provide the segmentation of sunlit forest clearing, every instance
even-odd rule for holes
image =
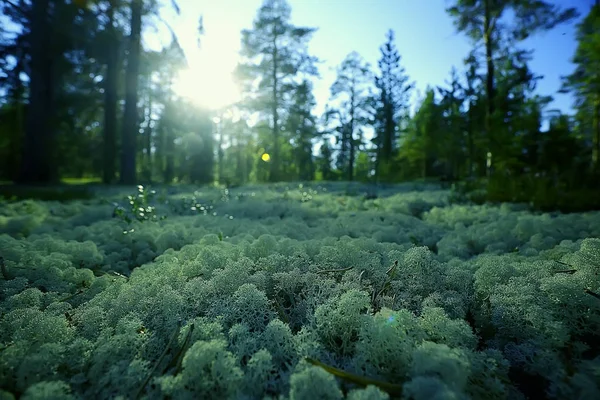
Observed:
[[[177,32],[162,17],[164,10],[180,15],[180,4],[170,0],[0,0],[0,398],[7,399],[258,399],[267,400],[366,399],[600,399],[600,2],[594,1],[584,12],[548,1],[447,0],[446,15],[472,45],[462,64],[453,66],[444,85],[431,85],[418,97],[393,28],[382,38],[376,65],[353,50],[337,66],[323,112],[317,106],[315,83],[326,64],[308,50],[319,28],[292,24],[294,0],[263,0],[250,27],[240,32],[240,53],[230,86],[216,80],[221,65],[212,63],[199,78]],[[572,72],[562,78],[560,91],[574,98],[573,110],[551,110],[552,96],[538,94],[539,75],[529,67],[535,50],[523,47],[527,39],[570,23],[576,25]],[[169,40],[158,50],[144,46],[144,33],[159,25],[169,32]],[[202,48],[206,20],[198,14],[195,39]]]

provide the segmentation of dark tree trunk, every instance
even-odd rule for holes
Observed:
[[[108,13],[107,34],[108,38],[106,72],[106,76],[104,88],[104,127],[103,138],[104,142],[103,151],[103,183],[109,184],[114,182],[116,173],[116,162],[117,152],[116,147],[117,125],[117,104],[118,98],[117,94],[118,76],[118,42],[114,25],[114,9],[111,3]]]
[[[30,41],[31,49],[29,95],[29,102],[27,112],[20,176],[17,182],[36,184],[50,183],[58,181],[58,172],[55,161],[55,136],[54,127],[51,120],[54,95],[54,56],[51,52],[52,25],[48,19],[49,0],[37,0],[33,2],[32,11]]]
[[[223,129],[222,125],[223,121],[221,119],[216,125],[218,136],[218,149],[217,153],[218,167],[218,182],[222,184],[225,183],[224,174],[224,155],[223,144],[224,140]]]
[[[152,120],[152,115],[153,99],[149,88],[147,111],[147,125],[145,129],[144,136],[145,142],[144,144],[146,156],[145,159],[146,164],[145,167],[146,175],[146,179],[147,183],[151,183],[152,179],[152,172],[153,168],[152,157],[152,137],[153,133]]]
[[[277,59],[278,55],[277,42],[277,36],[274,32],[273,47],[273,61],[272,78],[273,82],[272,95],[272,107],[273,129],[273,153],[270,161],[271,165],[269,180],[272,182],[276,182],[280,179],[279,175],[280,163],[279,135],[278,106],[278,66]]]
[[[355,92],[354,88],[356,83],[353,80],[352,84],[351,95],[350,123],[349,130],[349,143],[350,147],[348,177],[349,181],[353,181],[354,175],[354,169],[355,147],[354,137],[355,115],[355,107],[356,109],[355,100]]]
[[[473,124],[473,115],[472,104],[470,100],[468,105],[467,120],[467,132],[468,154],[468,177],[471,178],[473,177],[474,169],[474,159],[475,155],[474,151]]]
[[[487,105],[487,110],[485,118],[485,125],[488,138],[488,151],[494,154],[493,144],[495,142],[492,124],[492,120],[495,110],[496,93],[495,92],[495,67],[493,57],[493,48],[492,25],[490,6],[490,0],[486,0],[485,3],[484,28],[484,37],[486,56],[486,83]]]
[[[120,179],[122,184],[136,184],[136,138],[139,130],[137,101],[138,99],[138,82],[139,66],[141,47],[142,9],[143,4],[142,0],[132,0],[131,7],[131,30],[125,80],[125,106],[123,122],[121,166],[121,174]]]
[[[600,174],[600,94],[599,97],[596,98],[593,112],[594,114],[592,119],[593,123],[593,128],[592,151],[592,170],[594,174]]]
[[[174,137],[173,138],[172,128],[166,125],[164,135],[165,133],[164,151],[165,149],[165,159],[164,178],[163,180],[166,185],[172,183],[175,176],[174,154],[175,150]]]
[[[386,100],[385,108],[385,131],[382,152],[382,157],[386,164],[390,162],[392,155],[393,148],[394,144],[395,124],[392,104],[389,103],[389,100]]]

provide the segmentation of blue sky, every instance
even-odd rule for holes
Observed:
[[[310,51],[324,61],[320,68],[321,78],[315,82],[315,94],[318,103],[317,112],[322,110],[329,97],[329,88],[335,77],[335,67],[354,49],[375,67],[379,54],[379,47],[385,40],[385,32],[391,28],[396,32],[396,44],[407,72],[422,94],[427,85],[444,85],[454,64],[462,72],[462,62],[471,48],[469,41],[461,34],[456,33],[451,18],[444,12],[451,0],[288,0],[292,8],[292,23],[319,28],[310,43]],[[204,104],[218,103],[218,87],[232,88],[230,74],[235,66],[240,45],[240,30],[250,27],[262,0],[179,0],[182,14],[175,18],[171,12],[165,12],[165,17],[174,27],[190,60],[191,68],[182,85]],[[545,95],[555,95],[555,100],[551,107],[569,111],[572,101],[570,96],[555,94],[560,87],[560,76],[570,73],[574,68],[570,61],[575,49],[575,21],[529,39],[521,46],[535,50],[534,58],[530,65],[533,71],[544,76],[538,87],[538,92]],[[594,0],[554,0],[556,4],[576,6],[584,17]],[[202,48],[197,50],[195,31],[199,14],[204,16],[205,35],[202,39]],[[226,95],[219,100],[227,101],[232,96]]]

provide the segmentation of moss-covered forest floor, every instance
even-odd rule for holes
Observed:
[[[342,183],[289,183],[231,188],[164,187],[112,188],[92,184],[79,194],[60,194],[45,200],[20,200],[27,192],[0,203],[0,385],[2,398],[45,399],[91,398],[206,399],[534,399],[600,399],[600,212],[574,213],[533,213],[520,204],[484,205],[450,203],[450,192],[430,183],[378,186]],[[76,196],[80,200],[60,202]]]

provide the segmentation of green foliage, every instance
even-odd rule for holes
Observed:
[[[347,398],[349,400],[389,400],[390,396],[385,392],[380,389],[374,385],[369,385],[363,389],[355,389],[349,392]]]
[[[89,200],[94,198],[94,193],[89,187],[83,186],[64,185],[60,186],[32,186],[10,185],[2,185],[0,188],[0,197],[10,201],[17,201],[29,199],[31,200],[52,201],[59,201],[64,202],[76,200]]]
[[[352,363],[354,369],[362,375],[375,379],[380,379],[392,382],[397,382],[398,378],[406,376],[415,344],[423,340],[426,336],[415,319],[412,313],[404,309],[397,311],[384,308],[370,318],[366,319],[360,330],[358,342]]]
[[[370,311],[370,302],[368,294],[362,291],[351,290],[337,298],[331,299],[325,304],[317,308],[315,312],[315,328],[320,337],[322,342],[328,349],[341,355],[348,355],[353,353],[358,339],[358,334],[364,322],[364,314]]]
[[[430,176],[439,174],[443,171],[435,171],[434,162],[438,157],[442,149],[443,142],[440,139],[442,134],[440,125],[441,117],[441,110],[435,99],[435,91],[429,87],[425,96],[412,119],[399,154],[399,156],[406,174],[410,177],[426,178]]]
[[[600,209],[600,190],[589,188],[569,187],[566,183],[558,182],[551,178],[528,176],[514,177],[503,177],[495,175],[487,182],[485,200],[494,203],[508,202],[529,204],[535,210],[546,211],[579,212]]]
[[[370,120],[373,100],[370,86],[373,80],[373,75],[370,64],[365,61],[355,50],[346,56],[337,69],[337,77],[330,89],[331,99],[335,106],[325,111],[325,125],[334,132],[336,132],[336,140],[340,147],[336,163],[344,178],[350,181],[355,179],[355,164],[357,160],[358,150],[363,141],[362,129]]]
[[[138,190],[136,195],[128,195],[126,198],[128,204],[126,206],[116,205],[113,212],[113,216],[129,223],[135,220],[141,222],[150,221],[155,222],[166,218],[166,216],[158,216],[156,213],[156,208],[152,204],[156,194],[155,191],[141,185],[137,185]]]
[[[25,392],[21,398],[28,400],[62,400],[60,399],[68,400],[76,399],[71,393],[71,389],[68,384],[60,381],[43,381],[30,386]]]
[[[305,148],[307,139],[314,135],[314,130],[309,127],[311,118],[310,111],[313,101],[308,82],[298,84],[295,79],[301,74],[308,76],[317,75],[316,58],[308,53],[308,43],[316,29],[314,28],[296,26],[291,23],[291,8],[286,0],[265,0],[258,11],[252,29],[242,29],[242,46],[241,55],[243,59],[236,69],[236,77],[245,95],[244,104],[247,109],[259,113],[262,122],[267,122],[261,127],[266,128],[261,143],[271,156],[268,177],[271,181],[281,180],[284,175],[285,164],[283,136],[285,132],[282,128],[287,125],[294,134],[294,139],[299,141],[298,148]],[[286,122],[284,107],[293,112]],[[294,99],[290,102],[286,97],[287,92],[295,93]],[[299,128],[303,122],[308,130]],[[261,84],[256,84],[257,79]],[[302,150],[299,155],[306,151]]]
[[[402,128],[401,124],[403,115],[408,113],[410,93],[415,86],[415,82],[410,82],[405,70],[400,64],[401,57],[394,43],[394,31],[390,30],[386,34],[386,43],[380,47],[381,56],[378,62],[378,66],[380,70],[380,75],[375,77],[375,85],[379,91],[379,95],[376,100],[375,109],[374,127],[376,132],[373,141],[377,149],[376,160],[376,176],[379,181],[389,181],[393,178],[392,157],[396,150],[397,137]]]
[[[252,196],[241,196],[246,190],[201,189],[197,197],[216,199],[229,212],[248,214],[233,221],[195,214],[190,218],[172,218],[159,224],[139,224],[131,235],[119,235],[122,223],[117,220],[81,219],[80,214],[98,214],[106,218],[110,208],[103,204],[89,206],[76,203],[54,206],[63,220],[42,222],[30,237],[18,239],[0,235],[0,252],[5,261],[0,281],[0,386],[15,395],[42,390],[49,396],[107,398],[115,397],[234,398],[315,397],[387,399],[405,396],[504,399],[538,392],[549,398],[573,398],[597,392],[596,356],[600,318],[598,314],[600,239],[582,238],[598,235],[597,213],[574,215],[536,215],[516,206],[447,206],[446,191],[415,191],[411,184],[378,188],[378,199],[364,201],[363,193],[372,187],[358,184],[324,183],[316,187],[279,185]],[[462,254],[471,239],[476,247],[495,256]],[[273,207],[290,215],[285,223],[273,224]],[[190,197],[193,187],[186,193],[165,193],[162,202]],[[29,203],[28,212],[43,213],[46,203]],[[98,273],[118,266],[130,276]],[[340,226],[360,237],[340,236]],[[412,242],[428,244],[437,254],[425,246],[416,248]],[[6,209],[7,214],[15,213],[16,202]],[[304,191],[315,197],[302,202]],[[264,204],[265,211],[249,213]],[[510,253],[515,242],[521,249]]]
[[[578,45],[572,61],[576,64],[575,72],[564,78],[563,91],[571,90],[575,97],[576,101],[575,105],[578,109],[580,116],[583,120],[592,139],[591,167],[594,173],[600,174],[600,78],[597,72],[600,67],[600,6],[597,2],[591,9],[588,15],[579,23],[576,34]]]
[[[234,356],[227,349],[227,342],[215,339],[208,341],[200,340],[195,342],[186,353],[183,361],[181,373],[174,376],[168,376],[159,379],[162,390],[167,395],[182,399],[209,398],[229,398],[237,394],[243,381],[243,373],[236,363]]]
[[[301,371],[295,373],[291,376],[290,381],[291,388],[290,391],[290,400],[312,400],[317,398],[327,400],[340,400],[344,398],[343,394],[339,388],[334,376],[319,367],[309,366]]]

